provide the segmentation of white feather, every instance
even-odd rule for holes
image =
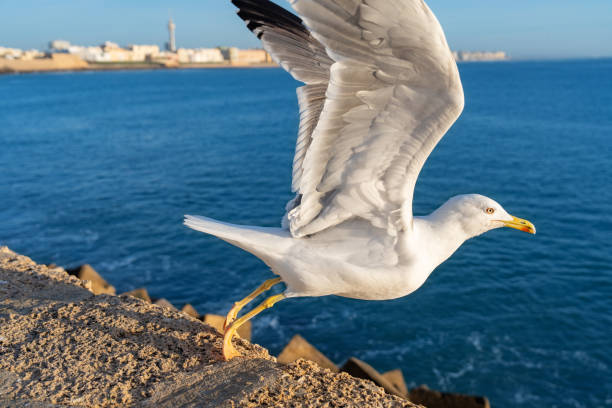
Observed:
[[[412,227],[412,196],[417,177],[427,157],[463,109],[463,93],[456,65],[438,22],[422,0],[356,0],[352,1],[294,0],[291,5],[298,11],[314,37],[324,45],[335,63],[331,66],[327,98],[304,159],[298,192],[303,195],[301,204],[288,215],[293,236],[311,235],[354,217],[371,221],[375,226],[383,222],[391,229]],[[395,223],[391,212],[404,207],[401,224]]]

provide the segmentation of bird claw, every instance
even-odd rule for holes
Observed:
[[[226,349],[224,346],[223,353],[223,354],[225,361],[229,361],[234,358],[236,357],[240,357],[242,355],[238,352],[232,347],[230,349]]]
[[[228,330],[225,330],[223,345],[223,355],[226,362],[232,359],[241,355],[234,347],[232,343],[232,339],[234,330],[231,330],[231,325]]]

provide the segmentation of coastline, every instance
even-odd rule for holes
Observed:
[[[76,60],[58,61],[51,59],[46,59],[27,61],[4,60],[0,59],[0,75],[19,74],[30,74],[52,72],[81,72],[143,70],[168,70],[191,69],[233,69],[256,68],[275,68],[280,67],[275,63],[233,64],[228,62],[224,63],[196,63],[182,64],[142,63],[87,63],[81,60]]]

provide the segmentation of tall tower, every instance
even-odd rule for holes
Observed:
[[[176,52],[175,31],[176,26],[175,25],[172,20],[172,18],[170,18],[168,24],[169,37],[169,41],[166,45],[167,50],[172,52]]]

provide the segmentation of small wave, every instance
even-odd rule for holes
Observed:
[[[266,332],[268,337],[270,336],[269,332],[272,331],[278,338],[283,339],[285,338],[284,326],[280,324],[278,315],[264,315],[262,316],[258,316],[258,318],[253,326],[253,330],[254,334],[258,335],[259,333]]]
[[[116,259],[109,261],[104,261],[98,264],[98,268],[102,271],[106,271],[113,272],[120,269],[125,268],[132,265],[137,261],[138,257],[134,255]]]
[[[99,234],[94,231],[90,230],[84,230],[77,233],[59,233],[53,235],[53,240],[57,242],[70,243],[85,243],[90,246],[99,240]]]
[[[438,369],[434,367],[432,370],[437,379],[438,384],[441,389],[450,389],[454,387],[452,387],[453,381],[462,377],[468,373],[474,371],[474,361],[471,357],[465,365],[455,372],[450,371],[443,373]]]
[[[608,371],[608,366],[604,362],[589,355],[584,351],[574,351],[571,356],[578,361],[586,366],[594,368],[598,370],[604,371]]]
[[[521,387],[512,395],[512,401],[517,404],[524,404],[532,402],[536,402],[540,400],[540,398],[539,397],[528,392],[525,388]]]
[[[361,354],[362,359],[369,361],[375,361],[382,357],[387,357],[392,356],[395,361],[402,362],[406,359],[404,357],[411,348],[408,346],[396,346],[382,349],[380,348],[371,348]]]
[[[172,266],[171,257],[167,255],[164,255],[160,257],[161,261],[161,265],[164,272],[169,272],[172,268]]]
[[[480,333],[476,332],[472,332],[468,337],[467,339],[468,343],[469,343],[474,346],[474,347],[478,352],[482,351],[482,336]]]

